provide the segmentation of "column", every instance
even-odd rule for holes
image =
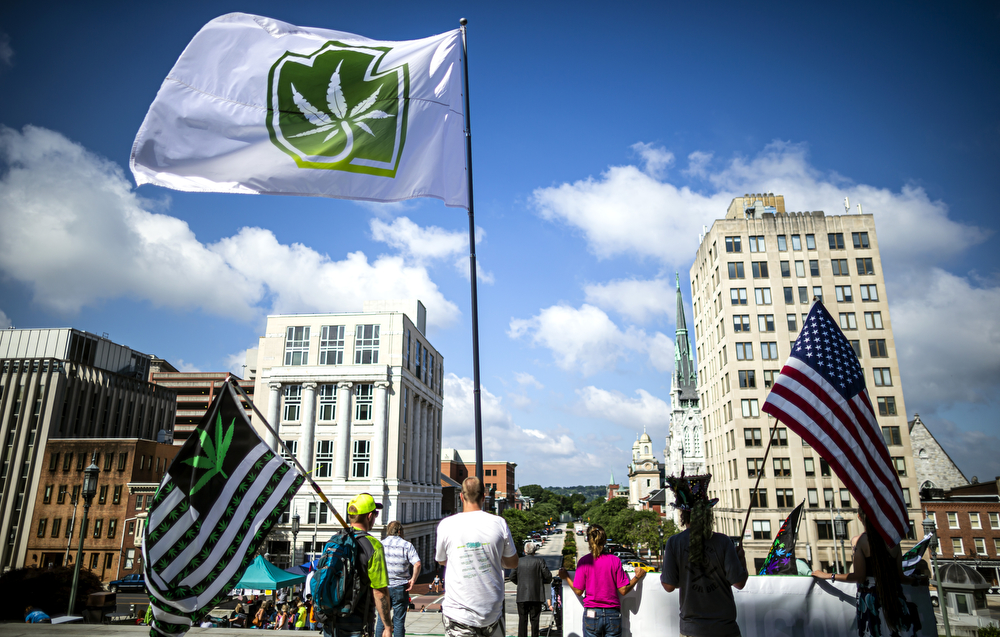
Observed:
[[[334,474],[334,480],[346,481],[351,455],[351,437],[350,432],[352,411],[351,390],[354,384],[350,382],[338,382],[337,409],[337,438],[338,452],[335,459]]]
[[[371,475],[374,480],[384,480],[386,476],[387,440],[387,412],[386,405],[387,389],[390,384],[386,381],[379,381],[374,384],[374,427],[371,452],[372,462],[372,471]]]
[[[316,406],[316,382],[306,382],[302,384],[302,403],[301,434],[298,452],[299,460],[305,469],[307,473],[312,471],[314,466],[315,448]]]
[[[276,452],[278,448],[279,423],[280,407],[280,400],[282,385],[280,382],[273,382],[268,384],[269,390],[269,400],[267,417],[271,430],[267,431],[265,435],[265,440],[269,447]]]
[[[419,427],[417,433],[417,444],[418,454],[416,460],[415,467],[417,472],[415,482],[422,484],[426,482],[426,464],[425,462],[427,450],[426,443],[426,433],[427,425],[425,401],[421,398],[418,402],[418,417]]]
[[[434,428],[433,417],[433,407],[431,403],[426,402],[424,412],[425,423],[424,430],[424,456],[423,460],[424,472],[424,482],[428,484],[433,484],[431,468],[431,462],[433,454],[433,432]]]
[[[416,393],[411,391],[410,397],[411,401],[410,426],[409,435],[409,481],[414,484],[418,483],[419,457],[419,398]]]
[[[440,409],[435,407],[433,410],[432,431],[433,458],[432,459],[432,485],[437,486],[440,484],[440,470],[441,440],[440,419],[441,413]]]

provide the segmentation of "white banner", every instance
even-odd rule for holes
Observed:
[[[396,201],[418,197],[435,197],[451,206],[468,208],[460,30],[414,41],[378,41],[343,32],[295,26],[264,17],[235,13],[213,19],[195,35],[163,82],[135,139],[130,164],[136,181],[187,191],[307,195],[376,201]]]
[[[751,576],[743,590],[733,590],[738,614],[737,620],[742,637],[824,637],[857,635],[855,600],[856,584],[823,582],[811,577],[781,576]],[[622,598],[622,637],[676,637],[679,633],[679,591],[668,593],[661,586],[658,573],[649,573],[630,594]],[[907,599],[916,604],[922,626],[917,635],[934,636],[938,634],[927,588],[903,586]],[[563,634],[567,637],[583,637],[583,608],[579,599],[570,591],[564,598]]]

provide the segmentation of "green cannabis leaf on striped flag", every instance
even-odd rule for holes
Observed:
[[[188,495],[192,496],[208,483],[217,473],[228,480],[228,476],[223,470],[223,462],[232,441],[235,419],[231,422],[228,428],[224,432],[221,416],[218,412],[215,427],[215,438],[214,443],[211,435],[200,427],[197,431],[199,438],[199,454],[202,452],[206,455],[196,455],[181,462],[197,469],[207,469],[206,473],[198,480]]]

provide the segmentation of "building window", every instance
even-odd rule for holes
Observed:
[[[758,540],[771,540],[771,534],[770,521],[766,520],[752,520],[753,539]]]
[[[843,508],[851,508],[850,494],[848,489],[842,488],[840,490],[839,488],[840,506]]]
[[[741,237],[725,237],[726,253],[737,253],[742,252],[741,245]]]
[[[815,259],[809,261],[810,275],[816,277],[820,276],[820,272],[819,261]]]
[[[787,251],[787,243],[785,235],[777,235],[777,243],[779,251]]]
[[[144,495],[138,493],[135,500],[135,511],[139,511],[143,510],[144,499]]]
[[[779,508],[791,508],[795,506],[794,501],[794,494],[793,489],[776,489],[776,506]]]
[[[856,264],[858,275],[874,275],[874,270],[872,258],[856,258]]]
[[[768,508],[767,489],[750,489],[749,493],[750,499],[750,507]],[[763,462],[762,458],[759,462]]]
[[[795,234],[790,236],[793,251],[801,251],[802,249],[801,239],[800,235]]]
[[[987,555],[986,547],[985,538],[973,538],[975,548],[977,555]]]
[[[373,417],[373,396],[374,384],[357,384],[355,387],[355,421],[370,421]]]
[[[750,332],[750,322],[749,315],[734,315],[733,318],[734,327],[733,325],[734,332]]]
[[[841,312],[839,315],[839,323],[842,330],[856,330],[857,328],[856,316],[854,312]]]
[[[287,460],[298,457],[297,452],[297,448],[298,440],[285,440],[282,447],[279,450],[280,456]]]
[[[790,265],[789,261],[780,261],[779,264],[781,276],[784,278],[789,278],[791,275]]]
[[[853,297],[852,295],[851,286],[835,286],[836,301],[841,302],[853,302]]]
[[[748,477],[755,478],[759,475],[764,476],[764,460],[761,458],[746,458]],[[766,491],[762,490],[764,494],[764,498],[766,502]],[[751,496],[753,499],[753,491],[751,491]]]
[[[319,503],[315,502],[309,502],[308,509],[307,523],[310,524],[322,523],[323,524],[327,523],[328,509]]]
[[[787,429],[783,427],[779,427],[774,430],[773,434],[773,438],[772,445],[780,447],[788,447]]]
[[[298,421],[300,417],[302,394],[302,385],[285,385],[283,392],[284,398],[283,421]]]
[[[816,250],[815,236],[812,234],[806,234],[806,246],[808,250]]]
[[[352,478],[367,478],[369,475],[370,453],[370,441],[366,440],[355,440],[353,443]]]
[[[833,508],[834,504],[834,490],[831,488],[824,488],[823,490],[824,504],[825,508]]]
[[[747,305],[747,292],[746,288],[731,288],[731,305]]]
[[[892,460],[896,471],[898,476],[903,477],[907,475],[905,459],[904,457],[893,457]]]
[[[76,471],[83,471],[85,465],[86,455],[85,453],[78,453],[77,456]]]
[[[1000,530],[1000,513],[994,512],[989,512],[990,525],[991,530]]]
[[[894,397],[890,396],[888,397],[878,397],[877,399],[879,415],[884,416],[892,416],[896,415],[896,406]]]
[[[324,384],[320,386],[319,405],[319,420],[324,421],[334,421],[336,418],[336,402],[337,386],[333,384]]]
[[[760,262],[752,262],[752,270],[753,278],[757,279],[764,278],[768,278],[768,265],[766,261],[762,261]]]
[[[805,278],[805,273],[804,262],[801,260],[795,260],[795,270],[797,278]]]
[[[901,439],[900,428],[897,426],[882,426],[882,431],[885,442],[887,446],[898,446],[902,445]]]
[[[845,249],[844,237],[843,233],[830,233],[828,235],[829,249]]]
[[[741,279],[745,278],[744,265],[742,262],[729,262],[728,265],[728,279]]]
[[[970,527],[975,530],[982,529],[980,513],[976,512],[969,512],[970,523]]]
[[[828,520],[816,520],[817,532],[817,539],[822,540],[833,540],[834,538],[832,521]]]
[[[887,352],[886,341],[885,339],[868,339],[870,355],[874,358],[884,358],[888,356]]]
[[[742,415],[745,418],[755,418],[759,417],[758,399],[741,399]]]
[[[764,388],[768,388],[773,387],[774,381],[777,377],[779,372],[775,370],[763,370]]]
[[[124,567],[125,570],[130,570],[134,567],[135,555],[135,548],[126,549],[126,557]]]
[[[38,524],[36,536],[42,538],[40,537],[45,537],[45,534],[47,526],[47,518],[40,519]]]
[[[341,325],[321,327],[320,352],[319,365],[339,365],[343,364],[343,360],[345,341],[345,326]]]
[[[95,570],[99,568],[100,553],[95,552],[90,554],[90,569]]]
[[[310,335],[310,326],[287,327],[284,365],[288,366],[309,365],[308,354]]]
[[[51,530],[50,537],[54,538],[58,538],[60,533],[61,528],[61,518],[54,518],[53,521]]]
[[[804,471],[806,477],[815,477],[815,462],[813,458],[809,457],[804,458]]]
[[[794,304],[794,291],[792,287],[783,287],[784,302],[789,305]]]
[[[797,331],[797,318],[795,314],[786,314],[787,329],[792,332]]]
[[[63,464],[62,468],[63,472],[67,472],[72,468],[73,453],[66,453],[63,460]]]
[[[817,299],[821,301],[823,300],[823,294],[821,286],[813,286],[812,290],[813,296]]]
[[[749,388],[756,388],[755,371],[753,370],[747,370],[745,371],[738,371],[739,383],[740,388],[748,389]]]
[[[958,529],[959,527],[957,512],[947,512],[948,528],[951,529]]]
[[[854,232],[852,236],[854,248],[862,248],[866,249],[870,247],[869,244],[868,232]]]
[[[860,360],[862,357],[862,350],[860,344],[860,340],[849,340],[851,346],[856,356]]]
[[[99,497],[98,495],[99,504],[102,505],[106,504],[107,498],[108,489],[108,485],[101,485],[99,489]]]
[[[761,356],[762,360],[778,360],[777,342],[761,342]]]
[[[847,261],[846,259],[832,259],[831,262],[832,272],[834,276],[849,276]]]
[[[873,284],[859,286],[861,301],[879,301],[877,290],[877,286]]]
[[[358,325],[356,328],[355,351],[355,364],[378,364],[379,337],[380,325]]]
[[[817,489],[811,488],[807,490],[807,499],[809,508],[819,508],[818,499],[818,494]]]
[[[106,453],[104,460],[104,471],[111,471],[113,462],[113,453]]]
[[[114,538],[116,533],[117,525],[117,519],[109,519],[107,537],[110,538]]]
[[[57,494],[57,504],[64,504],[66,499],[67,493],[67,485],[60,485],[59,490]]]
[[[745,447],[762,447],[762,437],[760,428],[744,428]]]
[[[904,503],[908,509],[911,505],[910,492],[909,488],[903,488],[902,490]]]
[[[60,453],[55,453],[50,456],[49,471],[55,472],[57,468],[59,463]]]
[[[772,458],[774,477],[791,477],[791,460],[788,458]]]
[[[772,303],[771,288],[755,288],[755,300],[758,305],[771,305]]]
[[[102,533],[103,525],[103,519],[95,519],[94,523],[93,538],[100,538]]]
[[[46,485],[44,492],[43,499],[43,504],[50,504],[54,487],[54,485]]]
[[[765,252],[765,238],[761,235],[756,236],[750,236],[749,239],[750,252]]]
[[[831,471],[829,465],[825,459],[820,458],[820,471],[821,477],[831,477]]]
[[[330,440],[321,440],[316,443],[315,470],[316,477],[327,478],[332,477],[332,471],[334,455],[334,441]]]
[[[875,386],[892,386],[892,381],[890,368],[873,368],[873,375]]]
[[[736,352],[737,360],[753,360],[753,342],[738,342],[736,345]]]
[[[962,538],[958,537],[952,537],[952,545],[953,555],[956,556],[964,555],[965,553]],[[962,597],[964,600],[964,595],[960,595],[956,597]]]
[[[864,314],[865,324],[868,329],[883,329],[882,317],[880,312],[865,312]]]

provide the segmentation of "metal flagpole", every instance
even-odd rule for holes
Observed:
[[[296,466],[308,482],[314,491],[325,504],[344,528],[349,528],[349,525],[339,513],[291,451],[284,443],[279,436],[240,385],[235,380],[233,376],[229,375],[226,379],[226,383],[235,388],[242,397],[247,402],[269,432],[273,435],[288,457]]]
[[[472,148],[467,41],[467,20],[461,17],[460,22],[462,35],[463,53],[463,68],[466,151],[466,168],[468,187],[469,205],[468,209],[469,225],[470,257],[471,303],[474,398],[475,449],[476,455],[476,476],[483,485],[483,460],[481,398],[479,354],[477,283],[473,186],[472,159]]]
[[[764,457],[762,461],[762,465],[757,472],[757,479],[752,493],[758,497],[759,504],[759,494],[758,490],[760,481],[762,477],[767,458],[774,438],[779,421],[776,419],[770,431],[769,442],[766,448]],[[751,512],[754,506],[751,497],[740,536],[740,547],[742,547],[747,526]]]

